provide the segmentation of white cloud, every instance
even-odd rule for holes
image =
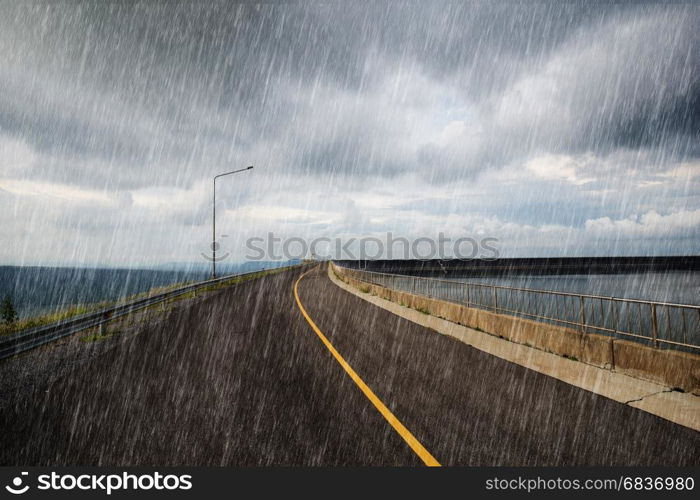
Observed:
[[[592,235],[616,238],[636,237],[653,238],[690,235],[693,230],[697,233],[700,228],[700,210],[687,211],[683,210],[663,215],[653,210],[640,215],[633,215],[627,218],[614,220],[609,217],[604,217],[586,221],[585,226],[586,231]]]
[[[37,158],[36,154],[24,139],[0,135],[0,178],[25,175],[30,168],[35,164]]]
[[[15,195],[24,196],[41,197],[47,199],[58,199],[77,203],[94,202],[102,204],[115,204],[119,203],[120,199],[119,193],[109,193],[102,191],[84,189],[69,185],[19,180],[0,180],[0,188],[1,188]]]
[[[593,181],[593,178],[581,177],[580,171],[586,169],[586,163],[590,163],[591,159],[590,157],[575,158],[568,155],[555,155],[550,154],[534,158],[525,163],[525,168],[532,172],[538,177],[547,180],[554,180],[565,181],[575,185],[582,185]]]
[[[700,161],[692,161],[684,162],[660,174],[661,176],[680,181],[689,181],[698,177],[700,177]]]

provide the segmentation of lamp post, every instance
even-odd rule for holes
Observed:
[[[216,278],[216,252],[217,246],[215,234],[216,234],[216,218],[215,214],[216,196],[216,180],[221,177],[253,169],[253,166],[249,166],[246,168],[237,170],[220,174],[215,176],[213,181],[213,201],[212,212],[213,216],[212,239],[212,246],[211,246],[213,254],[212,263],[212,278]]]

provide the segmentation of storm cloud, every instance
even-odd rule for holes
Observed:
[[[624,253],[696,253],[699,160],[700,8],[689,4],[658,4],[373,2],[250,4],[178,2],[0,2],[0,204],[7,229],[17,226],[7,218],[31,218],[35,231],[64,241],[68,227],[90,228],[99,247],[96,257],[110,264],[119,260],[104,242],[124,238],[142,261],[194,259],[206,238],[211,177],[224,170],[255,163],[254,174],[222,185],[222,221],[240,241],[263,225],[297,234],[344,234],[398,230],[415,237],[450,225],[455,233],[491,232],[515,254],[565,254],[595,251],[590,235],[627,239]],[[3,261],[47,261],[48,255],[27,251],[29,235],[17,228],[0,256]],[[92,253],[85,249],[54,256],[57,261],[81,260]],[[643,231],[627,231],[627,221],[643,221]],[[671,219],[678,222],[672,235],[660,227]],[[69,193],[48,208],[45,197]],[[309,212],[295,223],[283,214]]]

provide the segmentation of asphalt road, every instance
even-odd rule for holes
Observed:
[[[170,314],[161,322],[41,389],[13,396],[0,415],[0,464],[8,465],[421,465],[422,461],[373,406],[328,351],[304,319],[294,299],[293,286],[302,271],[294,270],[247,282]],[[301,280],[298,294],[309,315],[350,365],[434,457],[444,465],[679,465],[700,464],[700,433],[688,429],[496,358],[379,309],[333,285],[321,268]]]

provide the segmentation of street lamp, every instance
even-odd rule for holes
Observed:
[[[216,180],[221,177],[245,171],[250,170],[254,168],[253,166],[249,166],[246,168],[237,170],[220,174],[214,177],[213,190],[213,211],[212,209],[213,217],[212,242],[212,246],[211,246],[213,254],[212,263],[212,278],[216,278],[216,252],[217,246],[215,234],[216,234],[216,218],[215,214],[216,194]]]

